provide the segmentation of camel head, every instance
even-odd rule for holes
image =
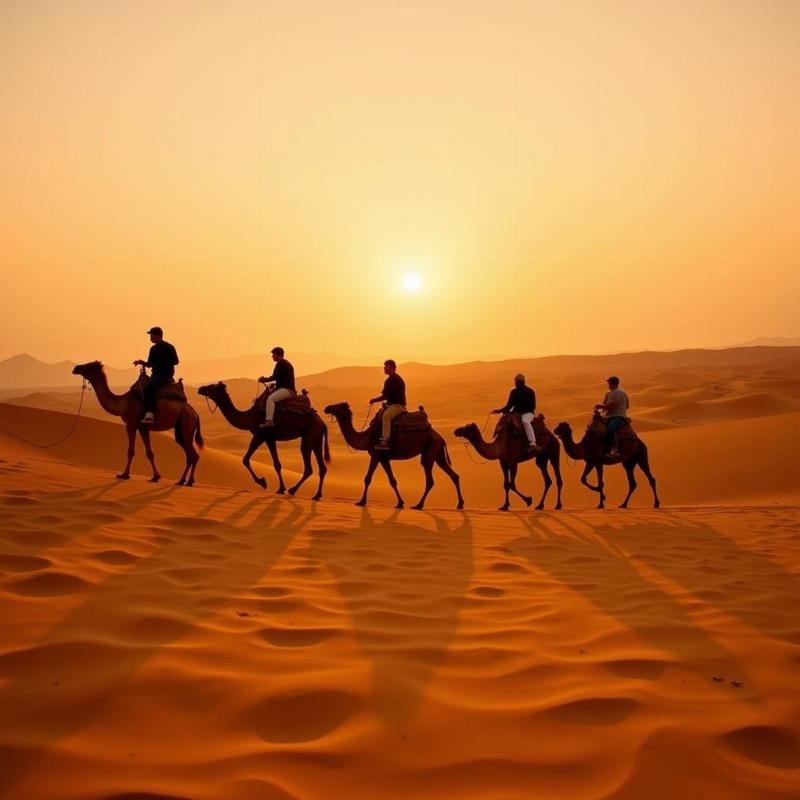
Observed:
[[[202,386],[197,389],[199,395],[209,398],[215,401],[219,398],[223,397],[227,392],[227,387],[225,383],[221,381],[218,382]]]
[[[469,440],[473,439],[479,436],[480,432],[477,424],[473,422],[455,429],[454,434],[455,436]]]
[[[554,428],[554,432],[556,436],[562,439],[566,437],[571,437],[572,433],[571,425],[565,421],[561,422]]]
[[[79,375],[86,380],[92,381],[97,379],[104,374],[103,365],[100,361],[92,361],[84,364],[76,364],[72,371],[72,374]]]
[[[352,418],[352,410],[347,402],[341,402],[339,403],[327,405],[324,409],[324,413],[331,415],[337,418]]]

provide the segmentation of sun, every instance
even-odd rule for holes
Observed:
[[[405,292],[411,294],[418,293],[422,287],[422,277],[417,273],[411,272],[407,272],[402,275],[401,282],[401,286]]]

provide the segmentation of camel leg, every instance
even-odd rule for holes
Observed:
[[[510,489],[522,499],[529,508],[532,502],[532,497],[522,494],[516,487],[516,477],[518,469],[518,463],[511,463],[509,466]]]
[[[501,471],[503,475],[503,486],[505,494],[504,504],[497,510],[504,511],[508,511],[510,506],[509,490],[510,484],[508,472],[508,465],[501,460],[500,465]]]
[[[141,437],[145,448],[146,456],[151,464],[152,474],[150,481],[155,483],[159,481],[161,477],[157,469],[153,450],[151,444],[150,435],[150,431],[143,426],[139,431]]]
[[[416,510],[423,510],[425,499],[426,499],[434,484],[433,473],[433,459],[429,453],[425,453],[422,457],[421,462],[425,475],[425,486],[421,499],[412,508]]]
[[[557,501],[555,509],[559,511],[562,507],[562,502],[561,498],[563,483],[560,468],[560,453],[557,453],[551,460],[556,481],[557,493]]]
[[[242,459],[242,463],[256,483],[263,489],[267,489],[267,482],[264,477],[260,477],[256,474],[251,465],[251,457],[261,444],[262,440],[258,435],[254,435]]]
[[[628,492],[625,498],[619,507],[622,508],[627,508],[629,500],[637,486],[634,475],[634,471],[636,463],[634,459],[623,463],[623,466],[625,470],[628,483]]]
[[[445,451],[443,449],[436,455],[436,463],[451,479],[455,487],[457,495],[457,509],[461,510],[464,506],[464,500],[461,492],[460,483],[460,478],[448,461]]]
[[[137,426],[129,424],[126,428],[128,436],[128,442],[127,461],[122,473],[116,475],[116,478],[126,480],[130,478],[130,470],[135,451],[135,441]]]
[[[287,491],[290,495],[294,496],[303,483],[308,479],[313,472],[313,469],[311,463],[311,448],[306,441],[301,441],[301,454],[303,459],[304,469],[300,479]]]
[[[605,500],[604,488],[603,473],[603,463],[597,463],[596,468],[598,485],[596,486],[600,496],[598,506],[599,509],[605,508],[604,502]]]
[[[546,459],[542,464],[537,459],[536,463],[540,470],[541,471],[544,483],[544,489],[540,500],[536,507],[536,510],[541,510],[544,508],[546,497],[551,487],[552,483],[548,470]]]
[[[596,468],[594,464],[587,462],[580,479],[581,483],[587,487],[590,491],[601,493],[602,498],[602,490],[601,486],[595,486],[589,483],[587,479],[588,474],[594,469]],[[598,507],[603,507],[601,498],[601,505]]]
[[[648,455],[646,449],[641,455],[638,462],[639,467],[644,473],[647,478],[654,496],[654,508],[660,508],[660,500],[657,494],[656,484],[656,480],[651,471],[650,471]]]
[[[286,487],[282,475],[282,465],[278,454],[277,443],[275,439],[269,439],[264,442],[270,453],[277,476],[279,485],[276,491],[277,494],[284,494],[286,491]]]
[[[392,469],[390,459],[383,459],[380,463],[386,473],[390,485],[394,491],[397,499],[397,503],[395,507],[399,509],[404,507],[404,502],[399,492],[397,481]]]
[[[367,495],[369,486],[372,480],[373,475],[378,465],[378,459],[375,455],[371,455],[369,466],[364,478],[364,490],[361,499],[355,504],[358,506],[366,506],[367,502]]]
[[[189,487],[194,486],[194,475],[199,456],[194,447],[193,442],[196,424],[192,425],[190,420],[184,419],[179,422],[181,429],[180,438],[179,440],[176,432],[176,439],[182,447],[186,456],[186,465],[183,473],[177,484]]]
[[[321,500],[324,481],[328,468],[324,460],[322,440],[320,436],[320,440],[315,445],[313,451],[318,465],[319,477],[319,483],[317,492],[312,498],[312,500]]]

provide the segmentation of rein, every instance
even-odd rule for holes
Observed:
[[[86,391],[91,390],[86,379],[87,378],[83,378],[79,403],[75,418],[67,433],[52,443],[46,444],[41,444],[28,439],[4,428],[0,429],[4,432],[21,441],[41,449],[46,449],[54,447],[63,442],[73,433],[81,417],[82,407]]]

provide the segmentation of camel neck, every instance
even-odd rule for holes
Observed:
[[[567,455],[574,460],[583,460],[585,455],[585,449],[583,441],[576,443],[574,439],[571,431],[562,438],[562,444]]]
[[[369,442],[369,434],[368,430],[363,432],[356,431],[352,422],[352,415],[337,415],[336,418],[342,433],[349,446],[358,450],[367,450]]]
[[[90,381],[101,407],[107,412],[115,416],[122,416],[125,403],[129,394],[122,395],[118,395],[112,392],[109,387],[107,377],[102,371],[96,379]]]
[[[260,418],[255,405],[251,406],[248,410],[242,411],[235,406],[229,394],[225,391],[217,402],[218,407],[229,424],[238,429],[245,430],[254,430],[260,422]]]
[[[497,441],[487,442],[484,440],[482,434],[476,433],[478,434],[469,440],[480,456],[486,459],[495,460],[499,458],[499,450]]]

